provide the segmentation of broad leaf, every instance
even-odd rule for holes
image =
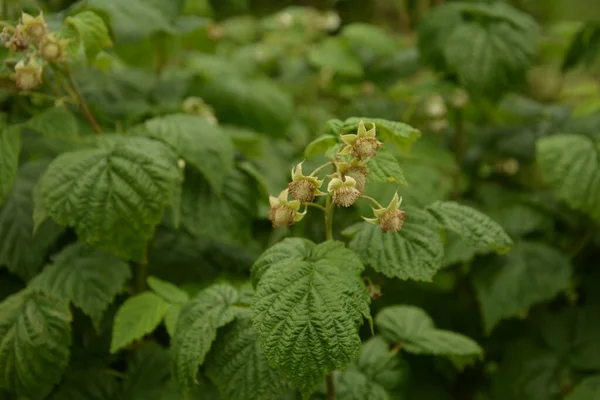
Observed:
[[[146,243],[153,236],[154,228],[161,220],[164,208],[170,203],[176,187],[182,180],[174,154],[162,144],[148,139],[132,137],[126,138],[113,137],[105,139],[103,148],[65,153],[56,158],[41,177],[36,188],[34,217],[38,226],[49,215],[59,224],[73,227],[81,240],[91,246],[112,252],[121,257],[142,260],[145,256]]]
[[[203,364],[205,358],[216,338],[217,329],[231,322],[235,317],[232,306],[238,299],[238,294],[235,289],[228,285],[214,285],[202,291],[189,303],[183,308],[178,320],[172,341],[173,377],[182,389],[189,390],[196,381],[199,366]]]
[[[166,385],[170,379],[170,361],[169,352],[154,342],[149,342],[142,345],[136,352],[129,364],[123,380],[120,399],[135,400],[163,400],[162,393]]]
[[[60,139],[71,140],[76,139],[79,137],[77,121],[74,115],[64,107],[53,107],[46,110],[39,114],[34,115],[31,119],[26,122],[25,126],[30,129],[46,137],[54,139]]]
[[[351,23],[353,24],[346,25],[341,33],[344,38],[346,38],[351,48],[355,49],[361,55],[368,53],[365,55],[383,56],[387,56],[394,52],[395,48],[395,44],[393,38],[383,29],[374,25],[363,23]]]
[[[71,317],[67,303],[49,298],[44,295],[28,290],[24,290],[5,299],[0,305],[0,387],[8,390],[16,395],[33,399],[42,399],[46,397],[54,386],[60,380],[69,360],[69,350],[71,342],[71,329],[70,325]]]
[[[453,231],[458,234],[470,245],[475,248],[479,248],[487,246],[499,253],[505,253],[512,247],[513,242],[500,225],[484,214],[473,208],[449,201],[443,202],[439,201],[427,207],[428,210],[438,222],[441,228]]]
[[[114,322],[110,352],[114,353],[135,341],[154,331],[163,319],[169,304],[157,295],[151,292],[147,292],[128,298],[116,313]]]
[[[419,139],[421,135],[420,131],[409,125],[400,122],[390,121],[382,119],[372,118],[361,118],[353,117],[344,121],[343,130],[341,133],[356,133],[360,119],[364,121],[369,129],[372,123],[376,125],[376,134],[383,142],[395,145],[406,154],[408,154],[414,142]]]
[[[532,242],[522,241],[516,244],[509,254],[495,259],[488,265],[479,267],[474,274],[474,285],[479,298],[486,330],[490,332],[500,320],[515,316],[536,304],[551,299],[562,290],[567,289],[572,273],[572,268],[568,257],[563,253],[547,245]]]
[[[97,55],[101,51],[105,48],[110,47],[112,44],[107,27],[101,17],[95,13],[90,11],[84,11],[74,16],[66,18],[65,23],[74,27],[77,31],[81,40],[88,60],[93,60]]]
[[[367,293],[360,277],[363,267],[355,253],[347,249],[339,242],[330,241],[317,245],[305,239],[286,239],[264,252],[253,267],[253,278],[257,283],[252,308],[254,315],[254,325],[271,366],[279,369],[305,394],[311,393],[327,373],[337,369],[343,369],[358,353],[361,341],[356,330],[363,318],[369,316]]]
[[[335,373],[335,390],[336,398],[340,400],[390,400],[394,394],[399,394],[408,377],[408,366],[395,352],[391,351],[388,343],[381,336],[374,336],[363,344],[359,358],[343,371]]]
[[[375,270],[389,277],[396,277],[401,279],[430,280],[441,267],[443,252],[443,244],[436,226],[436,221],[424,211],[413,209],[407,209],[407,214],[402,229],[398,232],[382,232],[380,226],[367,223],[363,223],[359,231],[351,241],[349,247],[356,251],[364,262],[369,265]]]
[[[289,387],[279,371],[270,366],[259,343],[257,335],[252,325],[250,310],[238,314],[236,321],[226,327],[213,346],[205,363],[206,374],[217,386],[224,400],[244,400],[252,398],[267,400],[279,400]]]
[[[293,106],[292,100],[288,94],[269,81],[263,80],[243,80],[236,78],[216,79],[193,88],[195,95],[199,95],[210,105],[214,108],[216,116],[221,123],[246,126],[273,137],[281,137],[284,133],[292,118]]]
[[[257,213],[257,189],[255,181],[247,174],[236,167],[226,177],[222,195],[215,193],[205,179],[193,170],[187,170],[182,195],[182,225],[190,232],[196,236],[209,238],[224,242],[231,243],[247,244],[251,237],[250,228],[251,222]]]
[[[368,172],[368,180],[381,183],[393,183],[406,186],[408,185],[402,169],[394,155],[384,150],[379,150],[374,158],[371,159],[367,164],[366,168]]]
[[[62,228],[50,220],[46,221],[39,226],[34,234],[34,227],[33,214],[34,206],[32,196],[33,189],[40,175],[48,165],[44,160],[25,164],[20,169],[13,190],[6,203],[0,210],[0,265],[4,265],[13,273],[26,280],[32,278],[43,264],[48,250],[62,232]]]
[[[564,201],[572,208],[585,212],[598,222],[600,222],[600,167],[598,159],[598,152],[595,144],[587,137],[576,135],[564,134],[543,138],[537,141],[537,159],[542,176],[551,186],[556,197]]]
[[[109,253],[92,249],[82,244],[78,243],[67,247],[54,257],[51,265],[46,266],[42,272],[31,282],[31,286],[54,298],[71,302],[91,318],[97,328],[100,324],[105,310],[115,297],[122,290],[124,283],[131,277],[130,266]]]
[[[304,156],[308,159],[311,159],[318,156],[323,154],[337,143],[338,143],[338,139],[336,137],[329,134],[324,134],[315,139],[308,144],[304,152]]]
[[[347,41],[340,37],[332,37],[326,39],[319,43],[312,46],[309,51],[308,55],[308,59],[312,66],[322,69],[328,70],[341,75],[351,77],[361,77],[363,74],[363,69],[359,59],[352,51]]]
[[[600,375],[596,375],[584,379],[576,386],[572,393],[568,395],[565,399],[568,400],[600,400]]]
[[[402,350],[412,353],[421,354],[471,356],[480,356],[483,351],[475,341],[463,335],[453,332],[436,328],[433,321],[426,312],[418,307],[403,305],[385,307],[376,315],[375,322],[377,327],[385,339],[392,343],[399,344]]]
[[[166,301],[172,304],[177,305],[184,305],[189,301],[189,297],[188,293],[182,290],[173,284],[169,282],[164,281],[154,277],[150,276],[147,280],[149,286],[154,292],[160,296]]]
[[[13,126],[5,126],[0,132],[0,204],[3,204],[12,189],[17,173],[19,162],[19,157],[21,150],[21,133],[20,128]]]
[[[233,167],[234,150],[231,141],[218,127],[199,117],[189,115],[180,114],[154,118],[145,122],[145,129],[150,136],[164,142],[170,146],[189,163],[201,172],[211,185],[215,192],[220,193],[226,177]]]

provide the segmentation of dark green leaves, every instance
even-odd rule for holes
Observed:
[[[453,231],[458,234],[470,245],[475,248],[480,248],[486,246],[500,253],[505,253],[512,247],[513,243],[501,226],[486,215],[470,207],[453,202],[437,202],[427,207],[427,209],[439,223],[442,228]]]
[[[375,270],[391,277],[396,277],[401,279],[430,280],[441,266],[443,254],[443,245],[434,219],[424,211],[413,209],[407,211],[406,219],[402,228],[399,232],[382,232],[380,226],[363,223],[358,233],[350,242],[349,247],[356,251],[364,262],[369,265]]]
[[[164,142],[170,146],[189,163],[200,171],[211,185],[215,192],[220,193],[227,175],[233,167],[233,147],[230,140],[223,131],[203,118],[182,114],[180,115],[170,115],[149,120],[145,122],[145,128],[150,136]]]
[[[61,107],[48,108],[43,112],[34,116],[26,122],[26,127],[46,137],[56,139],[64,139],[66,140],[75,139],[79,136],[78,132],[77,121],[72,113],[65,108]]]
[[[579,135],[561,134],[540,139],[537,143],[537,159],[542,176],[551,186],[556,196],[567,203],[571,207],[589,214],[594,219],[600,222],[600,168],[596,146],[589,138]]]
[[[231,322],[235,317],[232,306],[238,299],[238,293],[229,285],[214,285],[202,291],[189,303],[182,310],[176,328],[172,343],[173,369],[173,377],[184,390],[189,390],[195,382],[199,366],[203,364],[205,358],[217,334],[217,329]]]
[[[483,351],[476,342],[465,336],[449,331],[436,328],[432,319],[421,309],[411,306],[398,305],[384,308],[376,316],[375,323],[382,336],[391,343],[400,344],[403,351],[420,354],[471,356],[480,356]]]
[[[367,163],[368,179],[380,183],[393,183],[406,186],[408,185],[402,169],[394,155],[383,150],[379,150],[374,158],[373,158]]]
[[[60,379],[69,359],[69,349],[71,342],[70,313],[66,302],[55,300],[31,291],[22,291],[0,302],[0,387],[8,390],[20,396],[31,398],[35,400],[45,398],[53,387]]]
[[[109,253],[92,249],[82,244],[74,244],[66,248],[54,257],[52,264],[47,266],[32,282],[32,287],[36,288],[50,296],[60,300],[70,301],[91,317],[97,328],[100,324],[104,311],[123,287],[124,283],[131,276],[129,265]]]
[[[289,385],[285,382],[279,371],[270,367],[259,343],[257,335],[252,325],[250,310],[238,313],[236,321],[226,327],[213,346],[205,363],[206,373],[219,388],[224,400],[243,400],[254,398],[265,400],[279,400],[284,392],[289,389]]]
[[[0,205],[3,204],[11,190],[17,174],[19,156],[21,149],[21,132],[19,128],[15,126],[5,126],[0,132]]]
[[[181,183],[181,177],[174,154],[161,144],[145,138],[107,138],[103,148],[65,153],[55,159],[41,177],[36,189],[35,204],[35,217],[38,226],[48,215],[60,224],[73,227],[81,240],[91,246],[110,251],[121,257],[142,260],[145,256],[146,242],[152,237],[155,225],[161,220],[163,211],[170,202],[176,187]]]
[[[330,241],[317,245],[305,239],[287,239],[267,250],[253,265],[253,280],[257,286],[252,307],[254,315],[254,325],[270,365],[281,370],[304,394],[310,393],[321,381],[327,373],[337,369],[343,369],[358,352],[361,344],[357,329],[363,318],[369,315],[367,294],[360,277],[363,267],[356,255],[339,242]]]
[[[481,267],[475,271],[474,283],[480,302],[485,326],[488,333],[502,319],[512,317],[540,302],[552,299],[559,292],[567,287],[571,276],[571,265],[567,256],[561,252],[545,244],[523,241],[516,244],[512,250],[506,255],[493,260],[491,264]]]

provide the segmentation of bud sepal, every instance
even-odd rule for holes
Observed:
[[[20,28],[21,26],[24,33],[25,33],[30,42],[37,44],[41,42],[49,31],[48,27],[43,16],[42,11],[37,17],[33,17],[33,16],[24,12],[22,14]]]
[[[374,123],[372,128],[367,131],[364,121],[362,119],[359,123],[357,134],[352,134],[340,135],[341,140],[346,144],[339,153],[341,155],[351,155],[361,160],[367,160],[376,155],[377,150],[382,147],[382,143],[375,137],[376,133],[376,127]]]
[[[271,220],[273,227],[288,227],[301,220],[305,215],[307,211],[301,212],[298,211],[301,204],[299,200],[288,200],[288,189],[284,189],[278,196],[279,197],[269,196],[269,200],[271,208],[269,212],[269,219]]]
[[[402,198],[396,193],[387,207],[377,209],[373,208],[373,212],[376,218],[370,218],[362,217],[366,222],[378,225],[380,225],[382,232],[398,232],[402,227],[406,216],[406,212],[400,209]]]
[[[23,61],[19,61],[15,66],[15,73],[12,78],[16,81],[17,86],[24,90],[29,90],[33,89],[42,83],[42,76],[43,70],[42,66],[38,64],[34,59],[30,59],[26,65]]]
[[[342,207],[348,207],[354,204],[361,194],[359,190],[356,187],[356,180],[349,176],[343,178],[337,177],[332,178],[328,185],[328,192],[332,195],[334,203]]]
[[[303,203],[310,203],[318,196],[326,195],[327,194],[319,190],[323,184],[324,181],[314,176],[304,176],[302,169],[302,162],[292,168],[291,175],[292,181],[288,185],[289,191],[295,199]]]

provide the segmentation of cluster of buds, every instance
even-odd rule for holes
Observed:
[[[302,162],[292,168],[291,181],[285,190],[280,193],[278,197],[270,196],[271,208],[269,214],[273,227],[288,227],[301,220],[307,212],[308,205],[315,205],[329,213],[329,208],[314,204],[318,196],[328,196],[327,205],[343,207],[350,207],[361,197],[375,201],[363,195],[366,187],[368,173],[365,165],[376,155],[378,150],[382,145],[376,137],[376,128],[375,123],[368,131],[364,122],[360,121],[356,134],[343,134],[339,136],[344,146],[335,156],[335,161],[327,163],[317,168],[309,175],[304,175]],[[396,194],[388,207],[373,209],[376,218],[369,219],[365,218],[368,222],[380,225],[383,232],[396,232],[401,229],[406,213],[399,209],[401,201]],[[326,176],[331,179],[327,186],[327,192],[320,191],[325,181],[315,174],[331,164],[335,167],[335,173]],[[288,200],[289,195],[293,196],[293,200]],[[300,209],[303,204],[305,207],[301,213]]]
[[[18,54],[17,59],[19,60],[14,66],[14,73],[12,78],[22,90],[31,90],[42,83],[43,65],[44,62],[56,62],[64,60],[66,40],[60,40],[53,36],[48,27],[42,13],[35,17],[23,12],[20,21],[16,26],[9,25],[5,25],[0,35],[0,40],[2,44],[12,52]]]

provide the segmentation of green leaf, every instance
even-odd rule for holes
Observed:
[[[11,126],[4,127],[0,133],[0,204],[4,203],[8,195],[11,191],[16,177],[19,163],[19,157],[21,150],[21,132],[19,127],[13,125]]]
[[[569,258],[563,253],[547,245],[533,242],[521,241],[516,244],[509,254],[493,259],[490,264],[475,270],[473,281],[481,306],[485,328],[489,333],[500,320],[515,316],[534,305],[551,299],[562,290],[567,289],[572,273]]]
[[[206,237],[228,243],[246,243],[251,239],[250,224],[256,214],[257,186],[253,179],[238,168],[231,170],[226,179],[222,195],[215,193],[205,179],[194,171],[188,170],[186,174],[182,197],[182,224],[189,232],[199,237]]]
[[[208,181],[216,192],[220,193],[227,175],[233,167],[234,148],[231,141],[218,127],[199,117],[181,114],[176,114],[152,119],[145,122],[145,128],[150,136],[164,142],[170,146],[189,163],[200,171]]]
[[[24,290],[0,302],[0,388],[4,388],[18,396],[28,397],[35,400],[45,398],[54,386],[60,380],[69,360],[69,350],[71,342],[71,330],[70,326],[71,316],[67,303],[49,298],[43,295],[28,290]]]
[[[380,226],[367,223],[363,223],[359,232],[350,242],[349,247],[357,252],[363,261],[375,270],[389,277],[396,277],[404,280],[408,279],[429,281],[441,267],[443,255],[443,245],[434,219],[425,212],[417,209],[407,209],[407,214],[402,229],[398,232],[382,232]]]
[[[101,369],[96,367],[86,369],[70,368],[66,372],[63,380],[53,393],[49,400],[79,400],[83,399],[98,400],[113,400],[117,398],[119,386],[119,383],[115,377],[109,373],[107,369]]]
[[[542,138],[537,141],[537,159],[543,179],[550,184],[556,197],[565,202],[571,207],[589,214],[595,220],[600,223],[600,166],[598,160],[598,152],[594,143],[586,137],[578,135],[562,134]]]
[[[188,293],[182,290],[173,284],[169,282],[161,280],[155,277],[149,276],[147,279],[148,286],[157,294],[163,298],[163,299],[171,304],[176,305],[183,305],[187,303],[190,298]]]
[[[405,305],[397,305],[383,308],[376,316],[375,323],[382,336],[391,343],[400,344],[403,351],[418,354],[450,355],[467,356],[479,356],[484,352],[475,341],[463,335],[453,332],[436,328],[434,322],[426,312],[417,307]]]
[[[90,316],[96,328],[99,328],[104,312],[108,306],[122,289],[124,284],[131,276],[130,268],[128,264],[120,260],[111,254],[90,248],[80,243],[76,243],[67,247],[54,257],[51,265],[46,266],[42,272],[32,280],[31,286],[54,298],[71,302],[82,310],[86,315]]]
[[[311,159],[318,156],[323,154],[337,143],[338,143],[338,139],[334,136],[328,134],[324,134],[315,139],[308,144],[305,149],[304,153],[305,159]]]
[[[125,400],[162,400],[161,392],[163,392],[165,385],[170,381],[170,369],[169,365],[170,361],[169,352],[154,342],[149,342],[143,344],[136,352],[129,364],[123,380],[121,394],[119,398]]]
[[[65,23],[74,27],[77,31],[82,41],[87,59],[92,60],[96,57],[99,52],[108,47],[112,46],[112,42],[109,35],[108,29],[101,17],[91,11],[84,11],[71,17],[66,17]]]
[[[536,52],[536,43],[528,34],[506,22],[491,23],[487,25],[483,25],[477,22],[464,22],[457,26],[447,38],[444,48],[444,56],[450,70],[456,73],[461,84],[469,90],[484,95],[500,94],[501,88],[513,87],[516,83],[524,81],[526,72],[532,63]]]
[[[154,331],[161,322],[165,314],[169,304],[159,296],[151,292],[144,292],[144,293],[128,298],[119,309],[115,315],[110,352],[115,353],[119,350],[127,346],[134,341],[140,339],[146,335]]]
[[[40,175],[49,164],[44,161],[37,161],[25,164],[19,169],[12,193],[9,196],[5,205],[0,211],[0,265],[4,265],[13,273],[25,280],[32,278],[43,264],[49,249],[63,231],[61,227],[49,220],[42,223],[34,234],[33,212],[34,208],[32,196],[33,189]]]
[[[106,139],[104,148],[65,153],[56,158],[41,177],[36,188],[34,218],[38,226],[48,214],[59,224],[73,227],[82,241],[91,246],[112,252],[121,257],[142,260],[145,256],[146,243],[153,236],[154,228],[161,220],[164,208],[170,203],[176,187],[182,181],[176,158],[172,152],[162,144],[145,138],[127,137]]]
[[[53,139],[73,140],[78,138],[79,136],[77,121],[74,115],[64,107],[54,107],[45,110],[41,113],[35,115],[26,122],[25,126],[30,129],[35,131],[44,136]]]
[[[361,350],[360,357],[342,372],[335,372],[335,384],[336,398],[340,400],[388,400],[393,398],[392,394],[400,393],[403,385],[407,382],[409,376],[408,365],[400,359],[398,355],[391,351],[387,342],[381,336],[375,336],[364,342]]]
[[[234,288],[228,285],[214,285],[202,291],[189,303],[183,308],[178,320],[172,342],[173,377],[182,389],[189,390],[196,381],[199,366],[203,364],[205,358],[216,338],[217,329],[233,321],[235,316],[232,306],[238,299],[238,294]]]
[[[600,375],[595,375],[584,379],[576,386],[572,393],[568,395],[565,399],[568,400],[600,400]]]
[[[366,166],[368,173],[368,179],[380,183],[394,183],[406,186],[408,185],[402,169],[399,164],[395,156],[388,152],[382,149],[377,152],[376,156],[369,161]]]
[[[364,268],[356,254],[339,242],[329,241],[316,245],[309,240],[293,238],[285,240],[270,248],[261,255],[253,267],[253,280],[257,282],[252,308],[254,325],[270,365],[281,370],[305,395],[314,390],[328,372],[346,367],[353,357],[359,354],[360,340],[357,329],[363,318],[369,316],[368,299],[364,284],[359,277]]]
[[[341,33],[342,37],[346,38],[351,47],[357,50],[368,51],[377,56],[391,55],[395,49],[395,44],[392,36],[387,34],[386,31],[379,27],[374,25],[363,23],[353,23],[345,26]]]
[[[172,31],[169,16],[162,8],[155,6],[159,3],[142,0],[129,0],[125,2],[118,0],[85,0],[84,5],[91,9],[96,10],[109,17],[110,25],[118,41],[136,41],[148,36],[156,32],[168,32]]]
[[[289,94],[270,81],[266,80],[244,80],[232,77],[227,79],[218,79],[203,83],[193,88],[195,95],[199,95],[213,108],[220,123],[245,126],[272,137],[281,137],[285,132],[293,117],[293,102]]]
[[[372,118],[361,118],[353,117],[348,119],[344,122],[342,134],[356,133],[360,119],[363,120],[368,128],[371,124],[375,124],[376,128],[376,135],[385,143],[393,144],[406,154],[408,154],[414,142],[419,139],[421,135],[420,131],[409,125],[400,122],[390,121],[382,119]]]
[[[346,40],[340,37],[331,37],[313,45],[308,52],[308,59],[311,64],[317,68],[329,70],[338,74],[349,77],[361,77],[363,74],[363,69],[359,59],[351,50]]]
[[[178,305],[171,305],[167,309],[164,319],[165,329],[166,327],[167,332],[171,338],[175,335],[176,326],[181,312],[182,306]]]
[[[486,245],[500,254],[508,252],[514,243],[500,225],[489,217],[475,209],[450,201],[439,201],[427,207],[428,212],[438,221],[441,228],[453,231],[458,234],[471,246],[478,249]]]
[[[257,335],[252,325],[251,312],[247,310],[238,314],[237,319],[225,328],[223,333],[219,335],[208,356],[205,365],[206,374],[217,386],[224,400],[244,400],[253,398],[265,400],[279,400],[289,387],[279,371],[269,366],[263,350],[260,346]]]

